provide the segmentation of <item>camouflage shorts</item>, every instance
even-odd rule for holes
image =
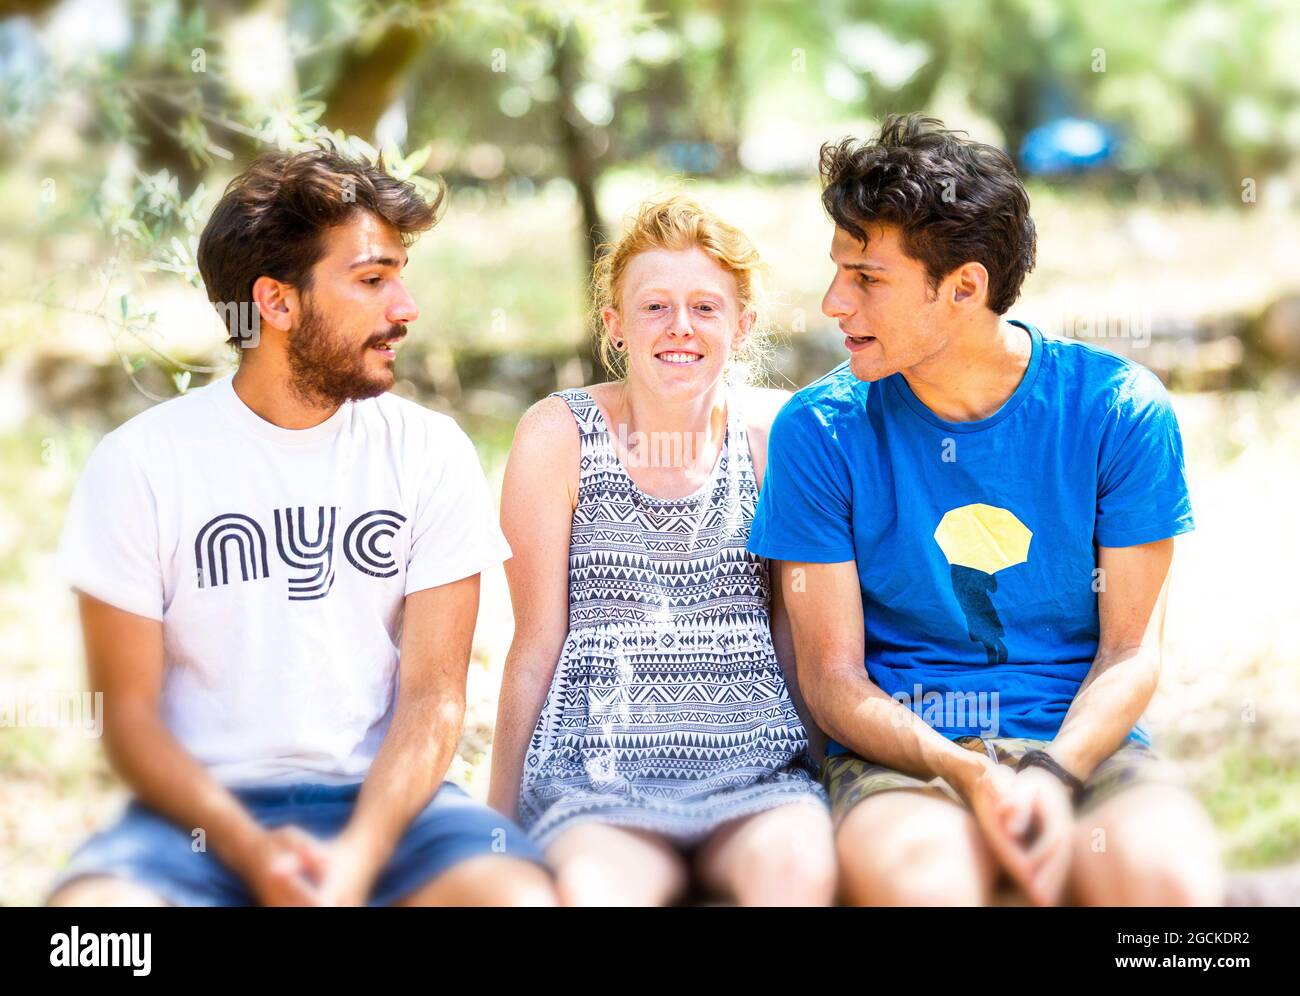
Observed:
[[[826,757],[821,768],[821,779],[829,794],[836,827],[853,806],[872,795],[893,789],[936,790],[960,803],[960,797],[944,779],[937,777],[928,780],[912,776],[866,760],[851,753]],[[1099,765],[1085,782],[1084,791],[1076,808],[1079,813],[1086,812],[1124,790],[1140,784],[1184,784],[1175,765],[1162,759],[1147,745],[1130,739]],[[1048,741],[1020,738],[981,738],[976,735],[954,738],[954,743],[967,749],[983,752],[999,763],[1013,765],[1030,749],[1046,749]]]

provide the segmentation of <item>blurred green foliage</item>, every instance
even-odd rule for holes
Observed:
[[[257,149],[298,147],[324,134],[371,157],[382,147],[390,168],[423,184],[444,175],[458,197],[479,196],[514,205],[547,196],[574,220],[542,244],[524,242],[511,251],[572,256],[577,275],[557,276],[564,320],[582,320],[583,273],[611,228],[600,190],[618,170],[803,180],[812,171],[818,142],[866,129],[885,112],[928,109],[1014,152],[1033,126],[1064,115],[1097,119],[1119,135],[1119,155],[1108,169],[1063,182],[1240,204],[1242,185],[1288,176],[1300,145],[1300,6],[1280,0],[1214,2],[1097,0],[834,0],[751,3],[734,0],[400,0],[337,0],[327,5],[297,0],[204,4],[188,1],[30,2],[0,26],[0,197],[18,202],[21,223],[0,236],[0,297],[60,301],[68,297],[39,263],[70,255],[81,280],[88,274],[109,292],[93,314],[155,353],[167,351],[146,336],[152,313],[134,300],[142,273],[197,284],[194,245],[214,193]],[[153,357],[174,373],[203,370],[184,356]],[[80,235],[90,243],[69,254],[58,246]],[[141,350],[118,350],[129,370]]]

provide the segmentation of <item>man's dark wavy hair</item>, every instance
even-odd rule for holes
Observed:
[[[298,152],[268,152],[257,157],[230,182],[201,234],[196,261],[210,299],[221,313],[223,305],[252,301],[252,286],[264,274],[303,290],[310,289],[312,269],[324,254],[324,234],[330,228],[348,221],[357,210],[370,211],[395,228],[406,246],[436,223],[445,192],[440,185],[432,202],[426,201],[413,184],[397,179],[386,171],[382,158],[374,165],[337,148],[325,138],[313,148]],[[235,346],[239,339],[232,334],[228,344]]]
[[[865,143],[849,138],[822,146],[820,160],[823,205],[837,226],[866,244],[868,225],[885,222],[900,227],[902,251],[925,265],[932,291],[945,276],[964,263],[978,261],[989,273],[987,307],[998,315],[1006,313],[1018,297],[1025,277],[1036,264],[1036,234],[1027,193],[1009,157],[997,148],[971,140],[966,133],[946,130],[940,120],[915,114],[886,116],[877,137]]]

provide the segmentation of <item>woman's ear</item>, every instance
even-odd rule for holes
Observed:
[[[751,308],[747,308],[741,313],[738,323],[738,327],[732,341],[732,351],[735,352],[740,350],[748,339],[752,332],[757,318],[756,312]]]
[[[621,317],[616,309],[610,306],[605,306],[601,312],[602,324],[612,344],[621,344],[615,348],[621,348],[624,339],[621,322]]]

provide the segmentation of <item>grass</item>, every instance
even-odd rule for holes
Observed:
[[[1222,836],[1225,858],[1231,867],[1246,869],[1262,868],[1284,863],[1300,857],[1300,767],[1294,758],[1278,758],[1256,748],[1233,746],[1220,757],[1217,773],[1210,785],[1202,789],[1202,797]]]

